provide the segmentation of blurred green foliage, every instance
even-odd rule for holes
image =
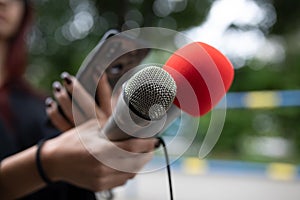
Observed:
[[[27,75],[28,79],[37,87],[50,92],[52,81],[59,79],[60,72],[67,71],[75,75],[84,58],[97,43],[103,34],[108,30],[114,28],[121,30],[147,26],[159,26],[181,31],[201,24],[205,19],[213,0],[166,1],[162,0],[127,0],[113,1],[103,0],[99,1],[85,0],[74,0],[60,1],[38,0],[36,4],[36,24],[29,38],[30,64]],[[277,90],[300,89],[300,25],[300,2],[292,0],[268,0],[256,0],[261,6],[268,2],[274,5],[277,16],[277,20],[270,30],[263,31],[267,38],[272,35],[280,37],[283,42],[285,51],[285,59],[278,63],[264,63],[256,59],[247,60],[244,67],[235,70],[235,78],[231,91]],[[294,154],[287,158],[283,158],[278,161],[298,162],[295,155],[300,154],[300,108],[279,108],[264,110],[228,110],[224,130],[214,150],[209,156],[214,157],[219,157],[231,159],[262,160],[243,154],[242,140],[246,136],[279,136],[287,139],[294,144],[295,150]],[[200,119],[200,126],[195,145],[199,145],[210,119],[210,114]],[[271,128],[267,131],[256,127],[259,116],[266,116],[271,122]],[[165,5],[166,2],[178,2],[171,8]],[[234,27],[235,28],[245,29],[245,27]],[[265,158],[264,161],[273,161]],[[191,152],[194,156],[197,152]]]
[[[59,2],[46,0],[37,0],[35,3],[36,17],[35,26],[29,38],[29,43],[31,63],[27,75],[32,82],[40,88],[49,90],[52,82],[58,78],[61,72],[66,71],[75,74],[86,55],[93,49],[104,33],[110,29],[125,30],[133,28],[148,26],[158,26],[178,30],[183,30],[201,23],[205,16],[211,2],[194,0],[182,1],[185,4],[175,6],[173,11],[168,10],[168,5],[163,5],[168,1],[140,0],[129,0],[111,1],[105,0],[101,1],[85,0],[71,0]],[[158,1],[156,8],[154,3]]]

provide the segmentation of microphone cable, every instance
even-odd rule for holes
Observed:
[[[166,164],[167,174],[168,178],[169,190],[170,196],[170,200],[174,200],[173,193],[172,179],[171,176],[171,168],[170,164],[169,155],[167,149],[166,144],[162,137],[157,137],[157,138],[160,142],[161,146],[162,145],[164,152]]]

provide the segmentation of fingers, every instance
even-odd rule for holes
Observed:
[[[140,155],[137,156],[124,158],[120,158],[115,160],[114,164],[117,164],[117,168],[114,167],[114,165],[108,164],[109,165],[104,165],[100,164],[99,169],[101,169],[95,173],[99,175],[96,181],[96,188],[92,189],[95,191],[98,191],[110,189],[119,186],[123,185],[130,179],[134,178],[136,175],[145,165],[147,163],[153,158],[153,153],[148,153]],[[110,158],[113,159],[115,158]]]
[[[54,96],[57,101],[59,104],[65,115],[70,122],[74,124],[74,120],[72,112],[72,103],[70,98],[69,97],[67,92],[63,86],[58,82],[54,82],[53,85]]]
[[[115,142],[116,145],[121,148],[125,150],[133,153],[145,153],[153,151],[157,146],[159,142],[159,140],[155,138],[150,138],[152,139],[130,139],[128,140]]]
[[[53,107],[47,108],[47,112],[52,122],[59,130],[64,131],[76,125],[79,125],[88,120],[92,118],[96,118],[99,120],[100,124],[104,124],[107,120],[111,112],[110,106],[106,105],[111,103],[109,101],[111,94],[109,85],[99,86],[101,88],[100,95],[103,100],[103,104],[104,112],[97,106],[95,101],[93,97],[86,91],[76,78],[65,72],[60,76],[63,80],[63,87],[60,82],[53,82],[53,93],[57,103],[53,104]],[[108,80],[104,79],[105,80],[100,83],[104,83]]]
[[[98,137],[99,132],[98,121],[97,119],[93,119],[72,130],[67,132],[52,140],[52,145],[64,147],[62,148],[53,148],[53,149],[62,151],[54,153],[56,160],[56,168],[58,172],[56,176],[61,180],[69,182],[75,185],[95,191],[107,190],[124,184],[130,179],[134,177],[138,171],[140,171],[153,156],[153,151],[158,141],[157,139],[134,139],[118,142],[112,142]],[[121,148],[130,151],[120,156],[117,152],[125,152],[119,149]],[[75,131],[78,134],[74,134]]]
[[[46,112],[51,121],[53,125],[61,131],[64,132],[72,128],[73,126],[72,124],[63,117],[59,111],[57,103],[51,98],[47,98],[45,103],[46,105]]]
[[[131,139],[126,141],[110,143],[106,147],[107,151],[103,152],[100,154],[96,155],[97,159],[104,163],[111,168],[119,170],[119,171],[135,173],[139,171],[148,161],[152,159],[154,153],[154,149],[156,148],[158,140],[156,139]]]
[[[74,117],[75,118],[76,116],[76,123],[80,124],[87,120],[85,118],[84,116],[77,106],[72,104],[72,101],[70,95],[66,89],[58,82],[54,82],[53,85],[54,96],[60,106],[61,112],[58,113],[61,113],[62,117],[66,117],[66,118],[74,127],[75,121]]]
[[[112,112],[111,104],[111,100],[112,92],[111,88],[107,79],[107,75],[104,73],[102,77],[100,78],[99,83],[98,81],[98,77],[93,77],[96,83],[97,81],[98,83],[97,91],[97,98],[99,102],[99,105],[102,111],[108,116],[110,116]]]
[[[118,157],[118,154],[113,157],[109,158],[111,160],[102,160],[106,167],[102,170],[102,174],[106,175],[107,174],[120,173],[118,174],[125,173],[130,173],[130,174],[139,172],[145,165],[147,163],[153,158],[154,152],[149,152],[151,153],[145,153],[137,155],[128,155],[128,153],[126,157]]]
[[[118,162],[112,162],[113,165],[110,165],[113,167],[124,172],[135,173],[139,172],[145,165],[147,163],[153,158],[154,153],[152,152],[147,152],[149,153],[145,153],[129,157],[121,158],[120,158]]]
[[[108,117],[96,104],[95,100],[94,99],[83,87],[76,78],[65,72],[61,75],[64,80],[64,85],[66,89],[72,96],[73,100],[78,106],[83,113],[86,118],[89,119],[97,117],[99,119],[100,123],[105,123]],[[111,96],[107,97],[105,98],[111,98],[109,97]]]

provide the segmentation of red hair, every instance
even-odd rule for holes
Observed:
[[[11,110],[10,99],[9,100],[10,93],[14,85],[19,86],[17,87],[26,91],[32,91],[28,83],[24,80],[23,76],[26,70],[27,64],[27,51],[26,40],[27,34],[32,23],[33,17],[33,8],[29,0],[24,0],[24,8],[25,10],[23,18],[19,28],[15,36],[10,39],[7,56],[5,60],[4,67],[5,72],[6,76],[4,81],[4,85],[0,89],[0,116],[4,122],[8,127],[12,127],[14,118],[13,114]]]

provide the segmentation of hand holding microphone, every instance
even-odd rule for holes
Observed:
[[[103,129],[109,139],[116,140],[120,140],[132,137],[131,133],[137,137],[150,137],[156,134],[150,131],[152,130],[156,131],[163,122],[165,129],[171,122],[181,114],[181,111],[185,112],[192,116],[198,117],[207,113],[224,97],[232,82],[234,73],[233,67],[229,60],[219,51],[213,47],[204,43],[198,42],[193,42],[177,50],[167,61],[162,69],[154,68],[156,70],[147,70],[141,72],[126,83],[120,96],[113,116],[108,119],[109,123]],[[77,90],[85,96],[83,103],[83,110],[93,111],[95,109],[93,98],[88,95],[86,91],[78,83],[74,85],[79,85]],[[100,98],[106,99],[112,95],[102,77],[98,86],[103,94]],[[154,113],[159,113],[162,107],[166,115],[152,116],[148,114],[150,107]],[[52,121],[59,121],[57,116],[59,115],[58,111],[54,109],[51,116]],[[146,125],[152,122],[157,123],[156,128],[151,129]],[[59,103],[63,106],[67,100],[62,98],[58,98]],[[73,87],[65,83],[67,90],[71,92]],[[152,92],[157,91],[158,87],[161,93],[155,93],[152,99]],[[159,79],[163,73],[168,79]],[[173,102],[174,88],[176,91],[176,97]],[[153,83],[147,85],[145,80],[152,81]],[[110,108],[111,106],[107,104],[103,108]],[[168,99],[168,104],[161,104]],[[160,105],[154,109],[153,104]],[[135,92],[133,97],[129,91]],[[67,114],[71,110],[64,109]],[[166,117],[163,121],[159,117],[163,118]],[[100,116],[105,115],[100,112]],[[146,87],[139,87],[142,85]],[[86,112],[87,114],[92,112]],[[67,97],[67,95],[62,96]]]
[[[233,80],[234,70],[231,63],[221,52],[209,45],[199,42],[194,42],[179,49],[170,57],[162,69],[150,70],[142,70],[128,81],[123,92],[123,97],[120,97],[114,116],[110,117],[109,122],[103,129],[108,138],[114,140],[120,140],[133,137],[125,133],[135,133],[134,137],[150,137],[156,135],[164,130],[167,126],[171,124],[174,119],[180,116],[181,110],[195,117],[203,116],[219,103],[229,89]],[[158,126],[154,128],[143,127],[151,117],[149,115],[151,105],[158,104],[160,108],[165,101],[164,108],[166,118],[162,123],[164,128]],[[157,79],[162,74],[169,79],[162,79],[158,81],[146,88],[140,89],[139,85],[144,85],[151,79]],[[136,128],[134,123],[129,124],[128,121],[135,122],[130,120],[131,115],[128,114],[132,112],[140,117]],[[132,95],[126,91],[135,90],[135,97],[134,101],[124,101],[124,99],[129,99]],[[160,113],[160,117],[156,118],[152,115],[152,119],[157,120],[162,117],[164,113]],[[158,90],[157,96],[153,96],[153,92]],[[157,108],[152,111],[158,112],[161,109]],[[157,89],[164,85],[164,90]],[[172,95],[177,95],[173,102],[174,96]],[[120,121],[117,124],[113,121]],[[126,131],[119,131],[121,129]],[[152,102],[151,100],[157,100]],[[126,112],[127,116],[124,115]]]
[[[148,137],[156,135],[162,128],[164,124],[163,118],[173,102],[176,94],[176,85],[172,77],[164,70],[155,66],[148,66],[135,74],[134,76],[124,83],[122,91],[114,111],[105,125],[102,130],[105,135],[111,140],[123,140],[132,137]],[[134,133],[131,136],[130,133]]]
[[[115,110],[104,125],[102,131],[110,140],[115,141],[123,140],[133,137],[152,137],[160,133],[176,118],[181,115],[181,110],[195,117],[204,115],[212,109],[224,96],[228,90],[233,80],[233,68],[231,63],[224,55],[214,48],[204,43],[195,42],[187,45],[179,49],[171,56],[162,69],[152,66],[140,71],[124,84],[122,92],[118,99]]]
[[[98,93],[102,103],[100,107],[96,104],[92,96],[86,92],[76,78],[68,74],[63,74],[62,79],[65,87],[61,86],[59,91],[55,90],[55,96],[57,99],[57,104],[53,99],[47,107],[47,112],[50,116],[51,120],[60,128],[66,128],[74,126],[76,117],[82,119],[82,124],[61,134],[61,136],[47,142],[43,149],[48,152],[48,146],[56,151],[48,154],[51,159],[52,163],[45,162],[45,170],[52,181],[58,181],[62,180],[70,183],[96,192],[110,189],[123,184],[132,177],[152,158],[154,149],[158,140],[154,139],[130,139],[122,141],[116,141],[112,142],[99,137],[99,124],[104,125],[108,118],[108,114],[103,109],[109,110],[111,104],[105,104],[101,95],[108,94],[109,99],[111,95],[105,76],[100,80],[99,87],[102,91]],[[64,112],[69,112],[73,118],[64,118],[58,110],[59,105]],[[72,101],[70,95],[77,100],[76,110],[72,109]],[[97,119],[89,120],[94,117],[92,112],[96,112]],[[117,165],[127,170],[121,170],[115,167]],[[61,173],[52,176],[52,171]],[[126,155],[122,154],[122,150],[128,152]],[[55,170],[49,170],[50,167],[55,167]],[[82,115],[74,117],[78,113]],[[54,162],[52,157],[56,157]],[[113,164],[108,165],[108,161]]]

